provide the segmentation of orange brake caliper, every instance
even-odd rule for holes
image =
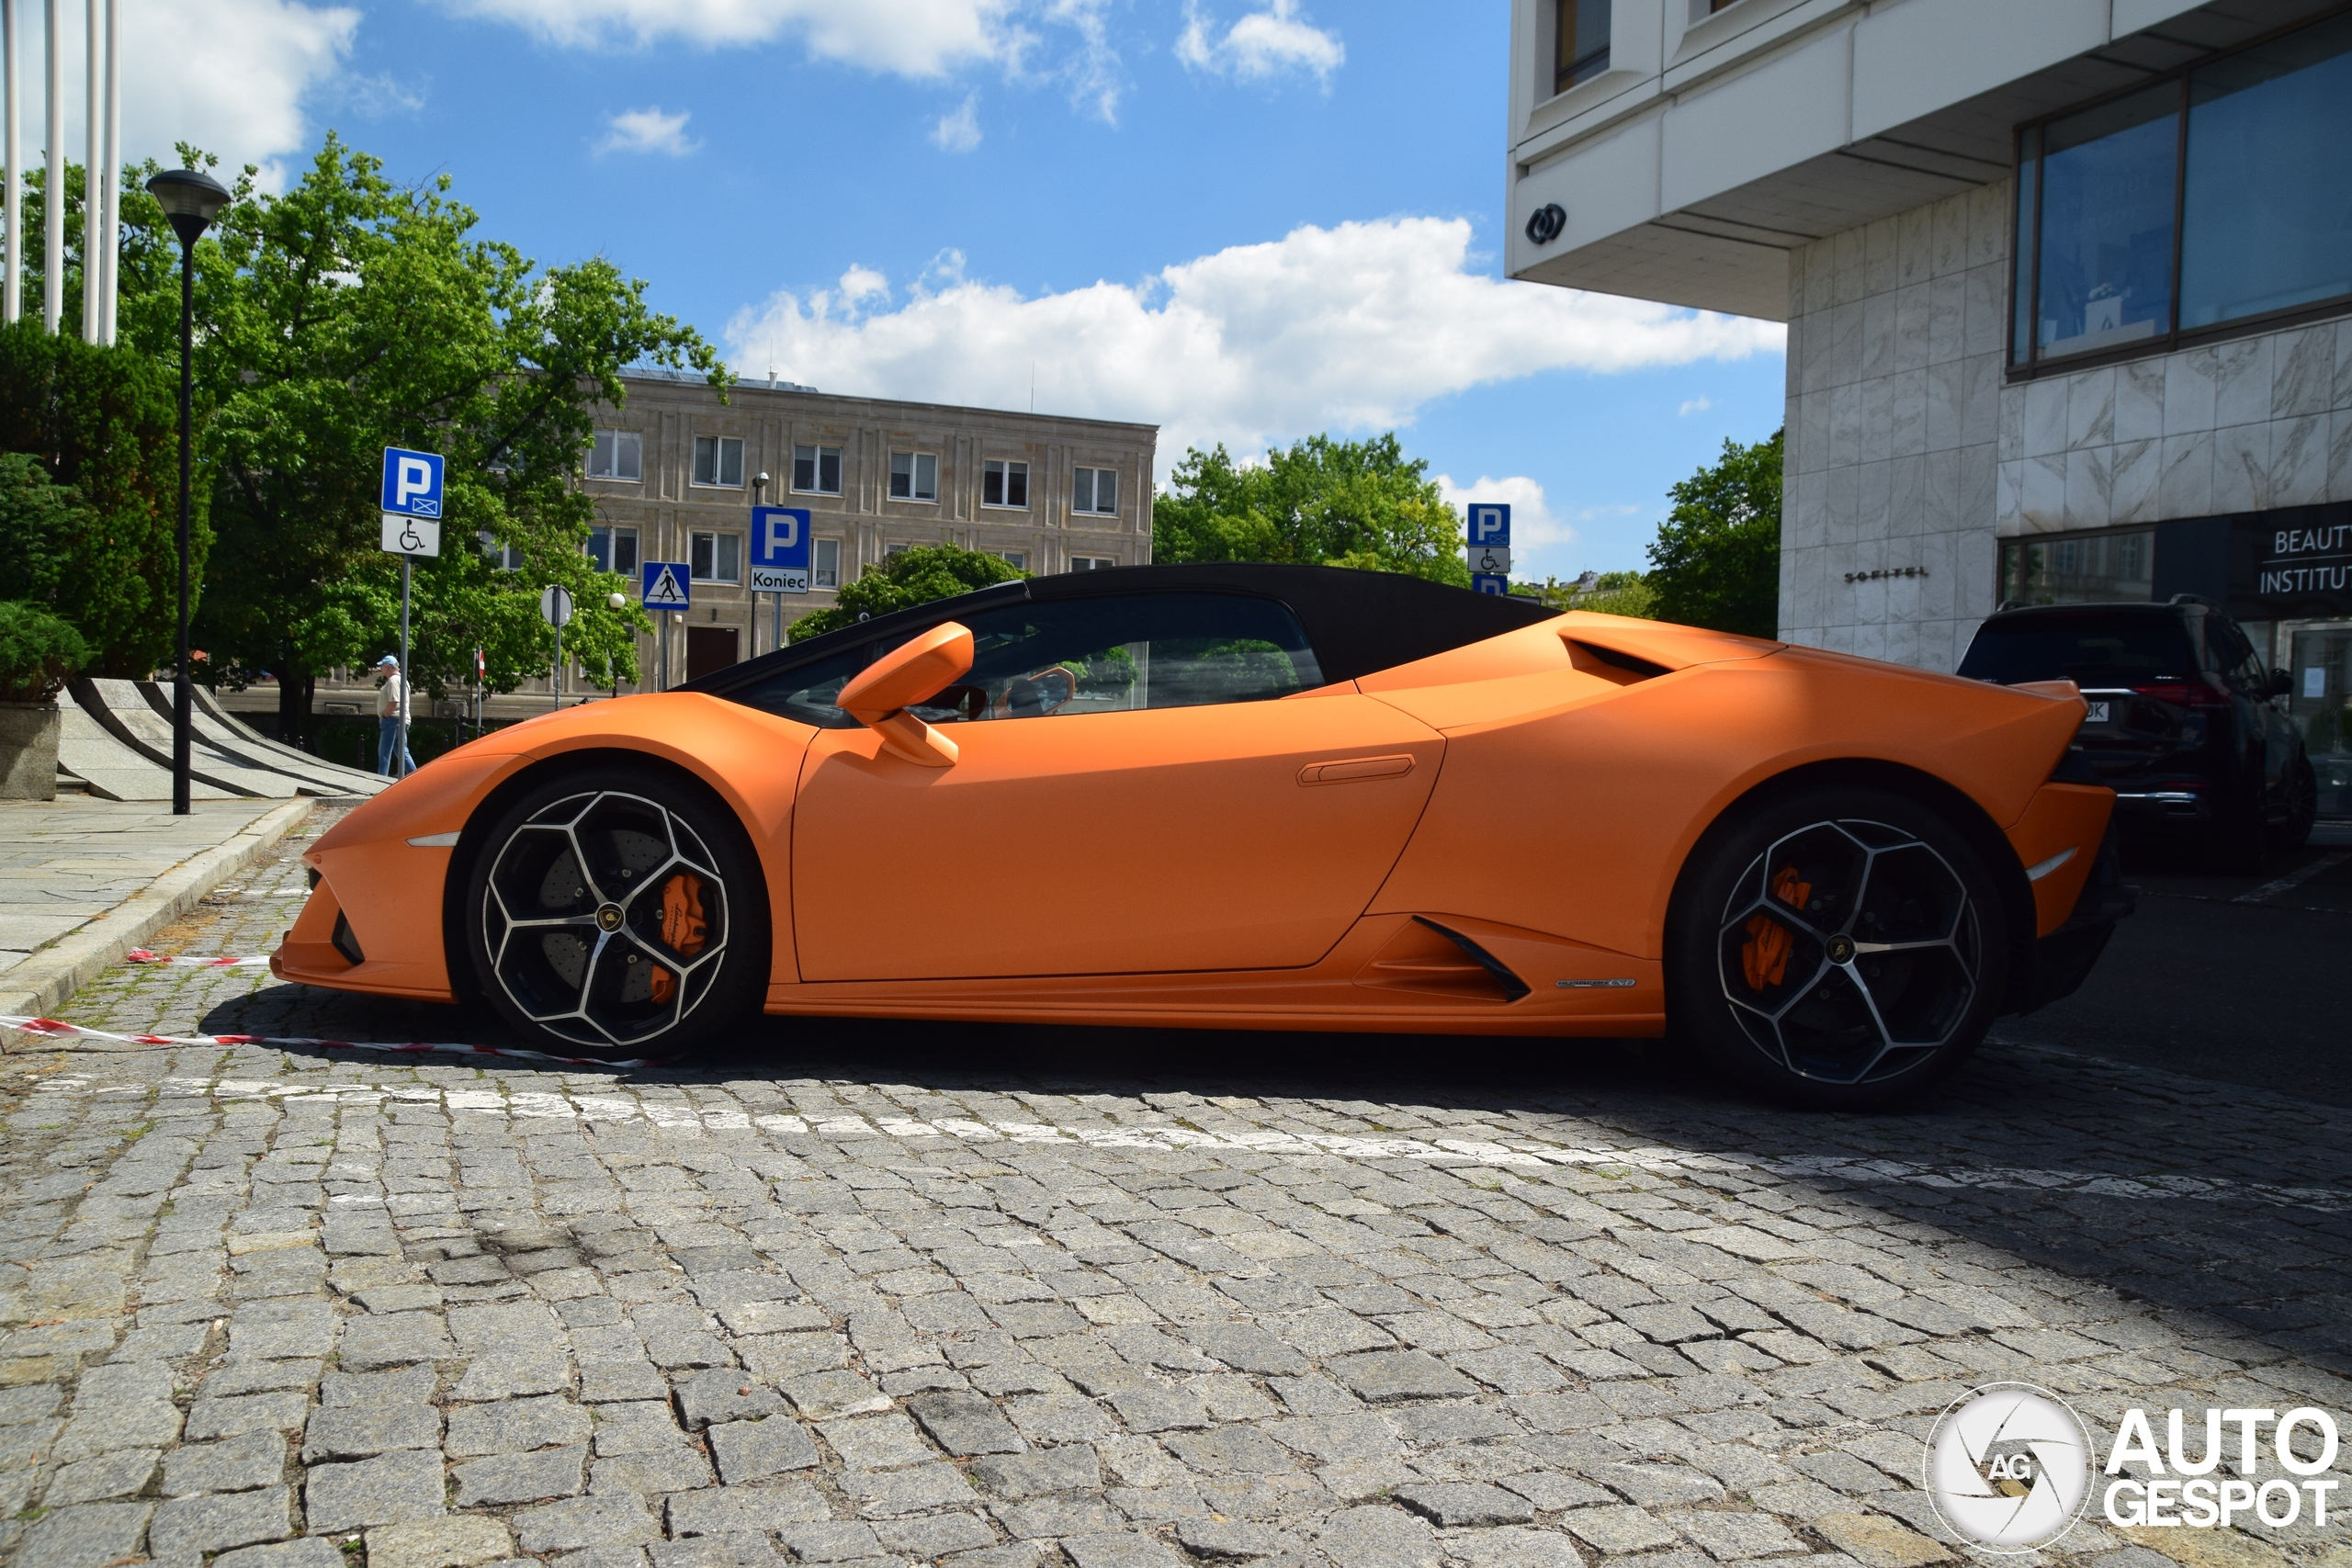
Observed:
[[[1758,992],[1782,982],[1794,942],[1789,931],[1768,914],[1758,912],[1744,925],[1749,940],[1743,944],[1741,957],[1744,978],[1750,989]],[[1785,866],[1773,877],[1771,895],[1794,908],[1803,909],[1810,893],[1810,884],[1801,881],[1794,866]]]
[[[692,958],[700,953],[707,942],[707,923],[700,897],[701,880],[692,874],[681,872],[673,875],[663,887],[662,933],[662,941],[674,951]],[[650,997],[656,1002],[667,1002],[673,992],[674,978],[667,968],[656,964],[650,977]]]

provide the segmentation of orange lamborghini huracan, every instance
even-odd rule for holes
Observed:
[[[1308,567],[1183,564],[1020,581],[856,624],[668,692],[572,707],[503,729],[437,760],[348,815],[307,852],[317,886],[271,964],[281,979],[402,998],[486,1003],[533,1043],[579,1055],[672,1055],[707,1041],[755,1006],[777,1013],[1601,1037],[1678,1034],[1734,1075],[1819,1106],[1873,1104],[1936,1081],[1977,1045],[1992,1020],[2073,991],[2131,904],[2106,839],[2112,797],[2070,748],[2086,708],[2071,684],[2002,688],[1831,653],[1657,623],[1572,613],[1387,574]]]

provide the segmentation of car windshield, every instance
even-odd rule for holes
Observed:
[[[2069,679],[2085,687],[2128,687],[2164,678],[2187,679],[2199,665],[2187,630],[2175,615],[2058,613],[1995,618],[1981,627],[1957,671],[1961,676],[2007,684],[2057,679]]]

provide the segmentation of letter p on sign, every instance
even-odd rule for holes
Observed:
[[[380,508],[383,513],[405,516],[438,518],[443,514],[444,463],[440,455],[390,446],[384,450]]]
[[[1469,506],[1468,542],[1474,550],[1482,547],[1508,547],[1510,543],[1510,506],[1501,503],[1473,503]]]
[[[779,509],[770,513],[767,518],[767,553],[772,557],[795,548],[798,542],[798,518],[794,513]]]

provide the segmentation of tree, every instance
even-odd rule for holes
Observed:
[[[1424,460],[1407,460],[1393,432],[1366,441],[1337,441],[1324,434],[1268,453],[1264,467],[1237,465],[1221,444],[1208,454],[1191,447],[1170,477],[1170,492],[1154,502],[1154,558],[1159,562],[1233,560],[1310,563],[1401,572],[1468,587],[1460,522],[1427,473]]]
[[[1657,592],[1640,572],[1626,570],[1595,574],[1591,588],[1580,588],[1581,579],[1566,582],[1551,578],[1540,588],[1513,586],[1512,592],[1537,598],[1554,608],[1642,618],[1657,618]]]
[[[799,617],[790,627],[790,637],[797,642],[854,623],[863,616],[875,616],[1028,576],[997,556],[944,545],[913,548],[890,557],[842,588],[834,606]]]
[[[41,601],[74,625],[107,673],[145,677],[173,647],[176,594],[176,408],[170,373],[135,348],[94,346],[70,334],[49,335],[30,318],[0,329],[0,582],[14,598]],[[209,538],[199,497],[192,534],[192,559],[200,572]]]
[[[1672,487],[1673,509],[1647,552],[1653,567],[1645,579],[1656,594],[1655,615],[1659,619],[1763,637],[1778,636],[1779,541],[1781,506],[1784,433],[1777,431],[1768,441],[1746,446],[1726,439],[1720,461]]]
[[[209,678],[241,685],[268,671],[279,679],[281,732],[304,732],[315,671],[374,658],[397,636],[399,560],[379,549],[379,453],[388,445],[437,451],[447,457],[441,557],[417,563],[412,674],[430,693],[471,674],[474,647],[486,649],[492,686],[503,689],[551,669],[554,636],[536,614],[540,589],[554,581],[571,588],[579,610],[563,640],[594,682],[635,678],[635,635],[650,625],[638,607],[606,607],[622,579],[596,570],[582,550],[594,505],[576,486],[597,407],[623,402],[622,368],[639,362],[696,367],[724,389],[729,378],[713,348],[690,328],[647,308],[644,281],[626,278],[604,258],[544,269],[509,245],[475,237],[476,213],[448,197],[449,176],[413,188],[386,180],[379,162],[330,136],[301,180],[280,197],[257,191],[250,167],[233,183],[233,201],[198,249],[196,374],[206,417],[203,457],[216,536],[197,635],[211,655]],[[168,366],[177,357],[176,250],[153,203],[125,201],[123,338]],[[520,557],[521,570],[502,571],[480,542]]]

